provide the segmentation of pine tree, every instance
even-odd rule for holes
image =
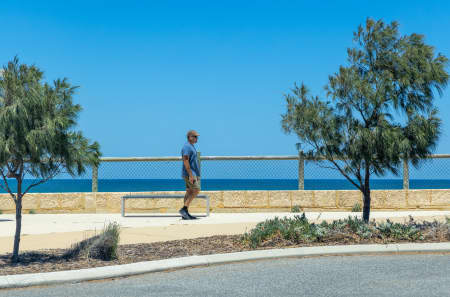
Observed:
[[[67,79],[56,79],[52,85],[43,82],[43,72],[33,65],[20,64],[17,56],[6,65],[0,78],[0,174],[3,181],[0,186],[4,191],[8,192],[14,201],[16,209],[16,225],[12,261],[19,262],[19,249],[22,219],[22,199],[32,188],[53,178],[62,172],[66,172],[73,176],[79,175],[85,172],[86,166],[98,166],[100,154],[98,142],[90,143],[80,132],[75,130],[81,106],[73,103],[73,98],[76,88],[70,85]],[[23,182],[25,177],[34,178],[35,182],[25,187]],[[15,192],[7,182],[14,178],[18,184]]]
[[[326,88],[327,96],[331,101],[322,100],[315,96],[311,96],[306,86],[302,83],[300,87],[296,85],[290,94],[285,96],[287,107],[286,113],[282,115],[282,126],[286,133],[296,133],[304,147],[306,157],[319,162],[324,166],[337,170],[363,194],[363,219],[368,223],[370,214],[370,179],[372,175],[383,176],[387,171],[397,174],[404,159],[411,161],[414,166],[418,166],[420,160],[430,155],[439,138],[441,122],[433,103],[436,93],[441,95],[448,81],[449,76],[445,69],[448,62],[447,58],[441,54],[435,54],[433,47],[425,44],[423,35],[415,34],[400,36],[397,22],[386,24],[380,20],[367,19],[365,26],[360,25],[354,35],[355,48],[347,49],[349,66],[341,66],[338,72],[330,76]]]

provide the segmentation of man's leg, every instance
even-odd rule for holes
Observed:
[[[188,178],[185,178],[186,188],[186,193],[184,197],[184,207],[179,211],[183,218],[184,219],[195,219],[197,218],[189,214],[188,209],[189,205],[198,194],[200,191],[200,182],[199,178],[194,181],[194,183],[191,183]]]
[[[193,200],[199,193],[199,190],[197,189],[191,189],[189,192],[189,196],[187,192],[185,196],[185,204],[183,204],[187,207],[189,207],[190,204]]]
[[[192,195],[192,191],[191,186],[187,178],[184,178],[186,186],[186,192],[184,198],[184,205],[179,211],[179,212],[183,219],[191,219],[189,216],[188,211],[188,207],[190,203],[190,198]]]
[[[184,199],[184,205],[185,207],[189,207],[190,202],[192,201],[191,197],[193,194],[193,193],[192,189],[187,188],[186,191],[186,193]]]
[[[199,189],[195,189],[195,188],[191,190],[190,194],[187,199],[186,204],[188,205],[185,207],[189,207],[190,204],[193,200],[198,194],[199,193]],[[189,213],[188,209],[186,209],[188,217],[191,219],[197,219],[197,217],[193,216]]]

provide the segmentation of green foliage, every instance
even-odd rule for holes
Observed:
[[[329,76],[329,82],[325,88],[331,101],[323,100],[316,96],[310,96],[308,89],[303,83],[299,86],[295,85],[292,93],[285,96],[287,111],[282,117],[282,126],[286,133],[295,133],[299,138],[301,147],[306,158],[318,161],[321,165],[338,171],[364,194],[364,221],[369,222],[370,200],[370,175],[382,176],[387,172],[398,173],[403,160],[408,158],[416,167],[420,160],[428,156],[436,146],[440,133],[441,121],[433,102],[436,93],[441,94],[446,86],[449,78],[446,68],[449,60],[441,54],[435,54],[434,48],[424,43],[424,36],[414,33],[410,35],[400,36],[397,22],[389,24],[368,19],[365,26],[360,26],[354,34],[355,47],[347,50],[349,65],[340,67],[336,73]],[[395,119],[393,114],[398,115]]]
[[[64,171],[73,176],[79,175],[85,172],[87,166],[98,166],[100,157],[99,144],[95,142],[91,143],[84,137],[80,131],[76,131],[77,119],[82,106],[72,103],[76,88],[69,83],[67,79],[56,79],[51,85],[43,81],[43,72],[34,65],[30,66],[19,63],[17,56],[5,66],[0,77],[0,176],[2,180],[0,187],[10,194],[16,205],[16,213],[22,213],[22,197],[34,187],[47,181]],[[13,261],[18,261],[21,224],[21,216],[18,216],[16,222],[16,231],[13,252]],[[13,192],[8,183],[9,178],[17,179],[17,192]],[[25,187],[23,182],[25,176],[32,177],[37,181]]]
[[[303,210],[302,209],[299,205],[295,205],[291,208],[291,212],[294,213],[299,213]]]
[[[444,229],[444,232],[448,241],[450,241],[450,220],[447,220],[446,229],[445,231]]]
[[[117,250],[120,237],[120,226],[115,222],[107,225],[103,232],[98,239],[94,242],[89,251],[89,257],[95,258],[108,261],[113,260],[118,258]]]
[[[404,239],[407,240],[418,240],[422,238],[420,231],[413,225],[408,225],[397,223],[393,223],[388,219],[385,223],[381,223],[378,225],[378,229],[383,237],[389,237],[400,240]]]
[[[276,217],[257,224],[255,228],[244,234],[242,238],[243,243],[252,248],[262,247],[269,242],[278,242],[282,240],[295,244],[317,242],[325,242],[329,241],[333,242],[340,241],[344,243],[350,240],[362,241],[367,240],[377,240],[381,242],[412,241],[420,241],[426,239],[443,239],[450,240],[450,222],[442,223],[436,221],[419,223],[410,218],[409,223],[394,223],[389,220],[385,222],[377,223],[373,221],[368,224],[362,219],[350,216],[345,219],[335,220],[329,223],[325,221],[319,224],[309,222],[304,213],[300,216],[297,215],[292,218],[280,218]]]
[[[29,210],[29,214],[36,214],[36,211],[34,209],[30,209],[32,210]]]
[[[341,220],[336,220],[329,224],[323,221],[321,225],[329,230],[330,234],[335,234],[333,235],[339,234],[356,235],[362,239],[368,239],[372,237],[375,230],[373,224],[366,224],[364,220],[354,217],[349,216],[347,219]]]
[[[93,236],[78,243],[72,246],[62,257],[68,260],[82,256],[89,258],[94,258],[103,260],[108,261],[118,259],[117,249],[120,238],[120,225],[115,222],[108,224],[104,229],[101,234]]]
[[[258,224],[251,232],[244,235],[244,241],[248,242],[252,248],[256,248],[258,246],[266,239],[275,235],[278,235],[285,239],[297,242],[301,240],[312,241],[316,239],[319,235],[312,228],[313,225],[309,224],[304,212],[301,217],[296,215],[293,219],[285,218],[281,219],[277,217]]]
[[[14,195],[14,199],[28,192],[29,189],[55,176],[63,170],[74,176],[85,172],[85,165],[98,165],[100,155],[98,142],[90,143],[80,132],[75,130],[81,106],[72,102],[77,87],[72,86],[66,78],[55,80],[52,85],[43,82],[43,72],[35,66],[19,64],[19,60],[16,58],[4,67],[0,82],[1,95],[0,100],[0,173],[4,180],[2,187],[12,194],[5,179],[7,177],[16,179],[21,182],[26,174],[40,180]]]
[[[351,211],[354,212],[361,212],[362,208],[360,203],[358,202],[354,204]]]
[[[2,212],[4,211],[0,210],[0,215],[4,213]]]

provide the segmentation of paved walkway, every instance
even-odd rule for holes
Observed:
[[[295,213],[212,213],[210,217],[204,217],[194,221],[182,221],[179,216],[133,216],[129,214],[124,218],[117,214],[45,214],[23,215],[21,244],[21,251],[54,248],[65,248],[98,232],[109,222],[118,222],[122,228],[120,244],[137,243],[144,243],[218,235],[226,235],[241,234],[253,228],[257,223],[270,218],[299,215]],[[398,221],[406,221],[410,215],[417,219],[425,219],[429,220],[438,219],[443,220],[446,216],[450,218],[450,211],[403,211],[399,212],[371,212],[371,218],[381,220],[388,218]],[[15,230],[15,224],[14,215],[0,215],[0,254],[8,253],[12,251],[13,238]],[[351,215],[362,215],[349,212],[310,212],[305,215],[312,221],[331,220],[345,218]]]

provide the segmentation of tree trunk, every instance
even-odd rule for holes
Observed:
[[[18,184],[17,192],[16,213],[16,230],[15,232],[14,243],[12,261],[13,263],[17,263],[19,260],[19,249],[21,232],[22,214],[22,195],[21,191],[22,186],[22,182],[21,180],[17,180]]]
[[[363,194],[363,219],[365,223],[367,223],[369,222],[370,214],[370,208],[371,200],[370,193],[370,189],[366,189]]]
[[[18,257],[20,240],[22,215],[22,197],[18,196],[17,195],[16,212],[16,228],[15,232],[14,243],[12,261],[14,263],[18,262]]]
[[[370,168],[368,164],[368,162],[366,162],[365,173],[364,185],[363,190],[363,218],[364,222],[367,223],[369,222],[370,214],[370,206],[371,202],[370,191]]]

